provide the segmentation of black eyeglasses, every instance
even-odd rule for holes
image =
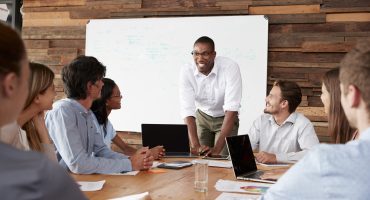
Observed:
[[[202,52],[193,51],[192,50],[191,55],[193,55],[193,57],[199,57],[200,56],[204,57],[208,57],[214,52],[210,52],[206,51]]]

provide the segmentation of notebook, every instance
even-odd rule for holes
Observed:
[[[190,149],[189,142],[187,126],[183,124],[141,124],[142,134],[142,142],[143,146],[147,146],[150,148],[152,148],[159,145],[163,145],[166,151],[165,157],[198,157],[198,155],[194,155],[190,153]]]
[[[249,137],[248,135],[237,135],[239,136],[226,137],[226,142],[230,157],[232,162],[234,174],[236,179],[243,180],[248,180],[269,183],[274,183],[277,181],[268,180],[264,180],[259,177],[265,172],[258,170],[257,171],[257,167],[254,156]]]

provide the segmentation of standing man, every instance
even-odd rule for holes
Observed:
[[[130,157],[114,152],[106,146],[98,130],[94,123],[95,117],[93,113],[90,109],[92,102],[100,97],[103,84],[102,79],[105,75],[106,68],[95,57],[81,56],[75,59],[69,64],[62,69],[62,78],[67,98],[55,102],[52,110],[47,113],[46,118],[46,125],[55,145],[57,149],[57,154],[60,164],[74,173],[81,174],[88,174],[99,173],[103,174],[125,172],[123,171],[142,170],[149,169],[152,165],[153,158],[147,148],[143,148],[137,153]]]
[[[248,134],[250,138],[253,151],[260,151],[256,155],[256,160],[262,163],[295,162],[304,156],[305,153],[319,142],[312,123],[302,114],[295,112],[296,109],[301,102],[302,95],[300,87],[295,82],[289,81],[276,81],[273,86],[269,94],[266,98],[266,107],[264,110],[265,114],[263,114],[254,121],[250,129]]]
[[[228,155],[225,145],[225,137],[237,135],[239,125],[238,112],[241,106],[240,105],[242,94],[242,83],[241,76],[238,64],[226,57],[216,57],[215,46],[213,40],[207,36],[203,36],[196,40],[194,44],[192,53],[194,61],[193,64],[186,65],[182,68],[180,76],[180,96],[181,114],[187,124],[192,153],[199,154],[206,153],[214,155]]]
[[[340,64],[340,75],[341,103],[346,116],[351,126],[359,130],[359,139],[342,144],[331,145],[327,144],[321,144],[310,152],[300,161],[285,173],[267,192],[261,199],[365,199],[369,199],[370,195],[369,185],[370,175],[369,169],[370,157],[370,80],[370,41],[362,41],[344,57]]]

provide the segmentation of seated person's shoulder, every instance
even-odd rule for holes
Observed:
[[[312,153],[320,157],[321,162],[327,161],[331,163],[333,163],[330,161],[336,160],[347,161],[358,158],[361,158],[361,160],[366,159],[370,159],[370,143],[366,144],[362,144],[362,141],[352,141],[345,144],[322,144],[315,146],[317,147],[312,150]]]
[[[72,104],[71,100],[66,99],[63,99],[59,100],[54,103],[53,102],[53,106],[52,110],[47,111],[47,115],[54,114],[52,113],[67,112],[73,112],[74,108],[73,107],[73,102]]]
[[[273,119],[272,115],[267,113],[264,113],[260,115],[256,120],[263,121],[270,121],[268,120]]]
[[[299,121],[305,124],[310,123],[312,122],[303,114],[298,112],[294,112],[296,116],[296,121]]]
[[[83,195],[78,189],[77,185],[72,180],[64,170],[41,154],[36,152],[18,150],[6,144],[0,143],[0,193],[3,194],[2,199],[27,199],[31,196],[36,196],[41,199],[48,199],[52,197],[55,199],[63,199],[63,197],[78,197],[84,199]]]

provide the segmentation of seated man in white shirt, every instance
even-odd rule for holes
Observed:
[[[361,41],[353,50],[344,57],[340,64],[340,77],[341,103],[345,114],[351,126],[359,130],[359,139],[348,142],[345,144],[320,144],[310,152],[279,179],[279,181],[269,189],[262,199],[298,199],[302,200],[307,199],[347,199],[356,200],[369,199],[370,195],[369,185],[370,175],[369,169],[370,157],[370,62],[370,41]]]
[[[309,119],[308,119],[301,114],[295,112],[296,109],[301,102],[302,95],[300,87],[295,82],[287,81],[276,81],[273,86],[269,94],[265,99],[266,103],[265,113],[255,120],[250,129],[248,134],[250,138],[252,147],[254,151],[260,151],[256,155],[256,161],[263,163],[294,162],[302,158],[305,153],[319,142],[313,126]]]

